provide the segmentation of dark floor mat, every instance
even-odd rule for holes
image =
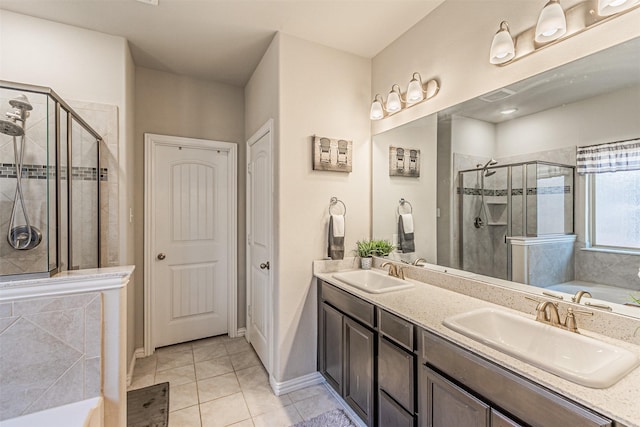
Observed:
[[[139,389],[133,390],[127,392],[127,427],[168,427],[169,405],[169,383],[167,382]]]

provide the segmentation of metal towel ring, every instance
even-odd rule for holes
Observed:
[[[406,212],[410,214],[412,213],[412,204],[403,198],[402,197],[399,201],[399,205],[397,208],[397,214],[400,215],[400,209],[402,206],[403,208],[405,204],[409,205],[409,212]]]
[[[342,215],[345,216],[346,216],[346,210],[347,212],[346,206],[343,202],[335,197],[333,197],[330,199],[330,203],[329,208],[328,210],[330,215],[336,215],[331,211],[332,207],[333,207],[339,203],[341,204],[343,208],[343,211]]]

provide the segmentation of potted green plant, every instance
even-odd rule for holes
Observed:
[[[369,240],[356,241],[356,253],[359,258],[360,256],[361,268],[366,270],[371,269],[372,263],[372,257],[375,253],[374,252],[374,246],[373,241]]]
[[[391,244],[388,240],[374,240],[372,241],[374,249],[373,248],[374,255],[382,257],[388,256],[395,248],[395,246]]]

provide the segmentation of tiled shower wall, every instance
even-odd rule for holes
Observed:
[[[28,299],[0,304],[0,421],[101,395],[102,298],[99,292],[58,297]]]
[[[74,221],[74,234],[84,237],[74,239],[74,253],[78,256],[73,264],[82,267],[94,265],[97,248],[91,236],[96,234],[93,226],[99,208],[101,219],[101,266],[119,266],[118,187],[118,107],[93,103],[79,102],[69,102],[75,111],[103,137],[104,143],[99,146],[101,157],[100,169],[76,166],[73,171],[74,187],[74,201],[79,202]],[[27,209],[31,221],[43,234],[43,242],[35,249],[24,251],[15,250],[7,243],[6,238],[0,238],[0,274],[17,274],[48,271],[50,265],[55,264],[55,240],[48,241],[47,235],[55,236],[55,217],[48,218],[50,212],[55,212],[55,185],[49,187],[49,200],[47,200],[47,143],[53,144],[54,120],[52,104],[47,105],[47,96],[36,94],[27,94],[34,108],[27,120],[27,127],[24,163],[29,169],[24,171],[23,186]],[[0,234],[4,234],[7,230],[16,187],[13,138],[0,133]],[[84,165],[84,159],[95,158],[96,145],[92,144],[83,152],[74,151],[74,163]],[[1,90],[0,95],[0,116],[10,109],[8,101],[17,95],[17,91]],[[101,205],[97,206],[94,189],[96,179],[100,179]],[[20,207],[17,212],[17,224],[24,224]],[[47,249],[49,245],[54,249],[50,253]],[[63,238],[62,245],[67,244]]]

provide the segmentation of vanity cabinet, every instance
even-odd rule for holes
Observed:
[[[319,281],[319,300],[318,368],[329,384],[337,391],[368,426],[374,426],[374,393],[374,359],[375,355],[374,306],[328,284]]]
[[[537,427],[560,426],[602,427],[614,425],[612,421],[577,404],[537,384],[525,379],[454,344],[427,331],[421,331],[421,352],[420,401],[420,427],[475,426],[490,426],[495,427],[527,425]],[[518,424],[515,420],[521,420],[522,424]],[[462,417],[459,421],[454,417]]]
[[[377,361],[378,365],[378,411],[379,425],[387,427],[411,427],[415,426],[416,396],[415,376],[416,372],[416,357],[414,351],[414,325],[382,309],[378,309],[378,328],[379,332]]]

